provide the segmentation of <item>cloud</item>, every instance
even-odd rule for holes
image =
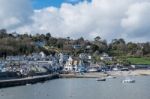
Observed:
[[[11,20],[6,20],[12,24],[7,25],[5,20],[3,23],[5,23],[7,28],[11,28],[9,27],[13,26],[15,27],[9,30],[14,31],[16,30],[21,33],[27,32],[32,33],[45,33],[49,32],[54,36],[61,37],[65,37],[69,36],[72,38],[78,38],[82,36],[86,38],[87,39],[92,39],[98,35],[110,41],[115,38],[119,38],[121,37],[127,39],[128,41],[132,40],[133,41],[141,41],[139,40],[147,41],[149,40],[150,32],[149,34],[150,28],[150,20],[148,19],[150,15],[149,11],[150,9],[150,1],[148,0],[121,0],[123,1],[117,0],[93,0],[90,2],[86,1],[88,0],[83,0],[83,2],[79,2],[78,4],[74,5],[67,3],[63,3],[60,8],[52,7],[48,7],[38,10],[33,10],[30,6],[30,0],[15,0],[13,1],[18,1],[20,2],[16,2],[18,5],[22,4],[21,6],[29,7],[28,11],[23,8],[19,7],[19,9],[17,12],[21,16],[17,16],[17,14],[9,15],[9,12],[16,12],[11,10],[9,11],[4,10],[6,14],[5,16],[1,16],[4,19],[2,20],[9,19]],[[17,8],[15,3],[14,2],[14,7],[11,8]],[[7,18],[4,17],[8,15],[9,17]],[[0,15],[2,15],[1,10],[0,11]],[[9,1],[7,0],[1,0],[4,1]],[[3,26],[1,25],[0,25],[1,28]],[[24,3],[21,2],[24,1]]]
[[[23,31],[24,29],[29,30],[28,32],[36,33],[38,32],[43,33],[50,32],[55,36],[61,36],[65,37],[69,36],[73,38],[77,38],[81,36],[82,36],[88,39],[92,39],[98,35],[99,35],[105,38],[111,39],[116,37],[119,35],[120,27],[120,18],[123,17],[124,8],[119,10],[117,9],[123,6],[127,6],[123,4],[125,3],[115,3],[102,0],[94,0],[90,3],[86,1],[85,1],[76,5],[72,5],[67,3],[62,4],[61,8],[48,7],[40,10],[36,10],[32,18],[34,22],[31,26],[27,26],[19,28],[19,31]]]
[[[137,3],[130,6],[126,13],[126,17],[122,19],[122,25],[124,29],[127,36],[128,37],[135,38],[133,37],[142,38],[144,39],[144,38],[148,40],[150,36],[150,23],[149,25],[150,21],[149,19],[150,17],[150,11],[149,13],[150,7],[150,2],[144,2],[142,3]]]
[[[32,7],[30,3],[30,0],[0,0],[0,19],[1,25],[0,23],[0,28],[15,29],[17,29],[15,28],[22,25],[23,24],[27,24],[25,23],[29,22],[29,16],[32,15]]]

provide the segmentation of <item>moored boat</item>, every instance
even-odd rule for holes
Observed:
[[[109,79],[113,79],[117,77],[113,76],[108,76],[105,78]]]
[[[133,79],[126,79],[121,82],[123,83],[135,83],[135,80]]]
[[[106,79],[104,78],[98,78],[97,81],[106,81]]]
[[[97,69],[95,68],[92,68],[88,69],[88,72],[97,72]]]

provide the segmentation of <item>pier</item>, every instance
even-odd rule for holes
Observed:
[[[47,75],[34,76],[30,77],[22,78],[12,79],[4,80],[0,80],[0,88],[10,87],[15,86],[25,85],[28,84],[32,84],[45,81],[53,79],[59,78],[59,74],[49,74]]]

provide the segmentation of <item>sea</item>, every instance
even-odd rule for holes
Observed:
[[[0,99],[150,99],[150,76],[136,76],[131,78],[133,79],[137,82],[133,83],[122,83],[122,80],[126,79],[123,77],[118,77],[114,79],[106,79],[106,81],[96,81],[96,79],[94,78],[79,78],[63,79],[59,79],[51,80],[41,83],[34,84],[32,85],[28,84],[24,86],[19,86],[15,87],[5,88],[0,89]]]

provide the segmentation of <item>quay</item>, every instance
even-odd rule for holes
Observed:
[[[12,79],[4,80],[0,80],[0,88],[4,88],[8,87],[17,86],[29,84],[35,84],[36,83],[45,81],[59,78],[59,74],[50,74],[46,75],[34,76],[23,78]]]

